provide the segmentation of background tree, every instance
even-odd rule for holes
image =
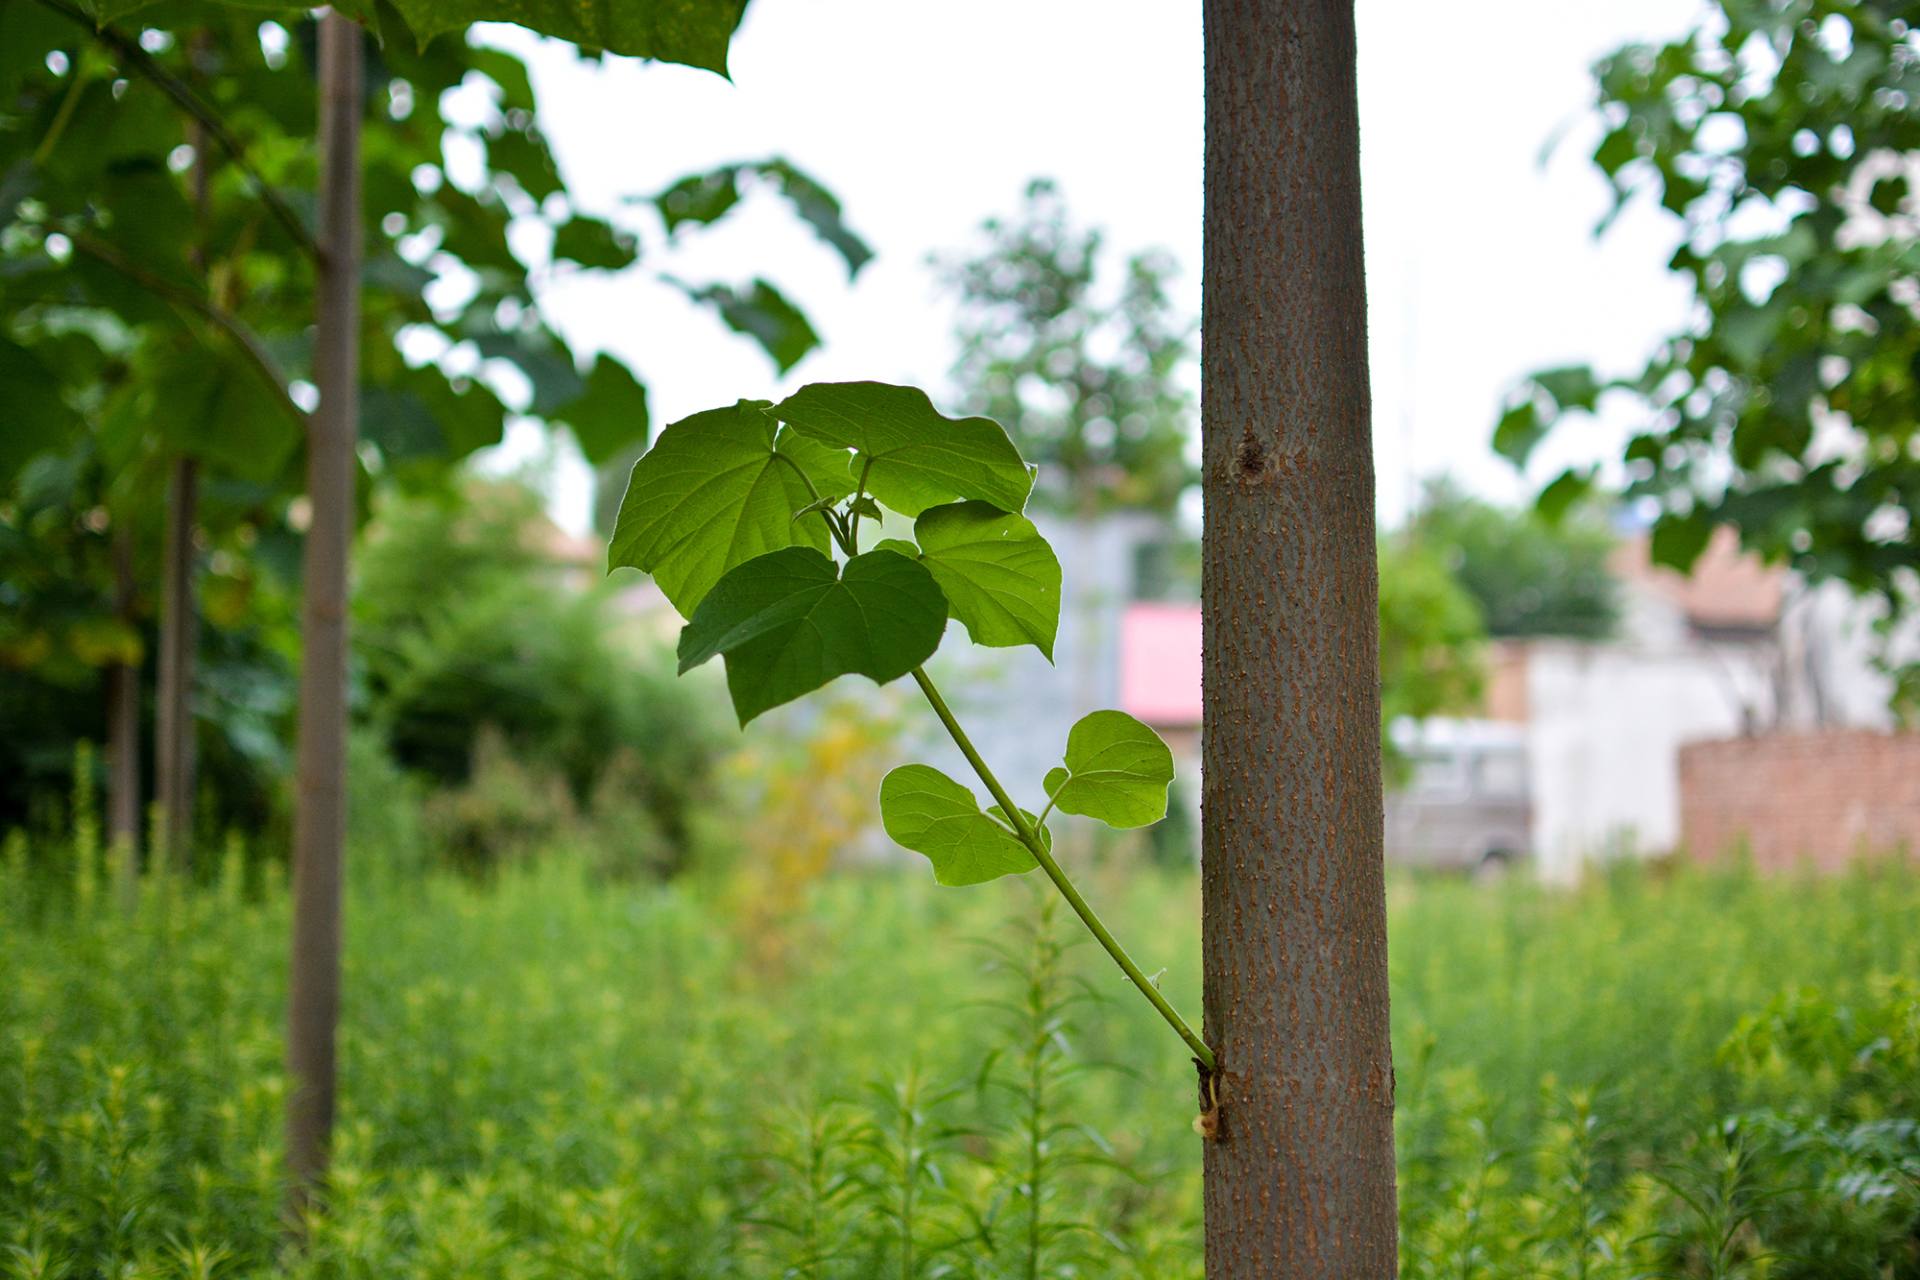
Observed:
[[[0,553],[8,557],[9,612],[0,652],[0,749],[6,761],[0,824],[24,822],[31,796],[64,795],[74,740],[101,736],[104,680],[120,669],[153,673],[167,471],[183,449],[200,458],[193,567],[203,605],[195,620],[194,747],[207,760],[195,810],[217,829],[257,829],[285,812],[279,779],[288,771],[300,545],[302,417],[280,392],[309,380],[311,253],[273,211],[292,208],[312,183],[311,21],[216,6],[152,12],[153,26],[100,32],[34,0],[1,0],[0,165],[19,199],[0,206],[0,360],[21,392],[0,435]],[[507,421],[522,414],[566,427],[590,460],[614,459],[647,438],[646,391],[617,359],[570,349],[547,322],[536,293],[555,276],[670,264],[673,235],[726,218],[733,202],[682,205],[670,190],[604,218],[576,207],[534,121],[538,108],[524,64],[508,53],[442,37],[420,53],[409,39],[371,51],[364,171],[361,432],[355,487],[360,494],[439,492],[448,467],[501,438]],[[674,185],[788,202],[853,269],[869,255],[820,184],[779,159],[725,167]],[[791,363],[819,341],[803,314],[771,283],[692,282],[688,288],[781,298],[777,325],[741,303],[714,314]],[[168,91],[186,87],[237,151],[211,141],[191,168],[176,170],[197,121]],[[118,604],[113,540],[128,536],[136,591]],[[514,224],[546,230],[552,251],[506,247]],[[272,366],[256,364],[222,323],[237,326]],[[208,270],[196,273],[186,251],[198,233]],[[204,169],[210,189],[202,216],[191,179]]]
[[[233,461],[284,476],[306,435],[306,512],[298,802],[295,809],[293,977],[290,998],[288,1149],[295,1206],[324,1168],[331,1113],[346,749],[346,559],[354,518],[363,333],[361,245],[381,241],[366,231],[362,216],[375,208],[379,235],[395,241],[413,229],[389,196],[409,205],[419,188],[408,165],[384,191],[364,171],[359,122],[368,105],[357,16],[420,40],[502,12],[446,0],[329,12],[319,28],[319,170],[314,172],[311,116],[283,135],[292,145],[258,158],[192,83],[156,64],[151,53],[179,43],[162,30],[131,39],[104,24],[142,5],[41,0],[40,11],[11,0],[3,92],[26,89],[28,154],[6,167],[16,222],[3,242],[35,270],[26,303],[62,305],[75,290],[120,300],[133,292],[162,341],[137,346],[177,345],[182,330],[244,377],[237,394],[273,404],[265,413],[223,403],[224,383],[189,353],[172,385],[200,401],[169,402],[146,420],[199,435],[200,447],[232,450]],[[266,312],[246,293],[244,315],[208,261],[211,178],[199,156],[140,145],[173,120],[178,107],[224,150],[238,172],[236,216],[276,224],[302,258],[297,269],[250,282],[282,303],[295,359],[313,304],[318,314],[311,357],[318,413],[308,416],[276,351],[264,340]],[[469,337],[483,357],[510,356],[533,388],[533,409],[550,415],[587,396],[622,398],[630,435],[645,436],[644,402],[630,373],[604,360],[584,379],[532,306],[488,298]],[[547,16],[548,34],[584,37],[608,51],[667,58],[724,71],[726,47],[744,5],[728,3],[665,21],[656,5],[593,5]],[[43,172],[86,98],[113,110],[137,80],[154,92],[117,131],[66,152],[83,160],[47,184]],[[597,220],[579,220],[561,203],[553,256],[593,268],[631,263],[631,241]],[[754,325],[773,305],[763,290],[703,293],[738,328],[748,328],[785,358],[793,349],[788,305],[776,325]],[[551,161],[531,136],[531,101],[499,137],[526,170]],[[274,184],[315,177],[319,229],[310,235]],[[261,114],[313,99],[291,78],[279,100],[231,95],[226,114]],[[486,294],[487,267],[518,267],[503,238],[489,242],[468,301]],[[49,39],[49,15],[85,32],[87,63]],[[57,441],[65,420],[40,414],[19,457]],[[384,104],[396,120],[410,114],[416,85],[396,78]],[[185,25],[236,20],[232,11],[208,4],[177,11]],[[176,501],[175,569],[185,569],[189,511]],[[412,279],[413,323],[442,327]],[[286,26],[277,41],[258,41],[263,62],[287,61]],[[30,89],[41,68],[66,83],[35,97]],[[83,72],[97,57],[108,66],[101,94]],[[184,570],[169,593],[177,618],[188,597]],[[144,395],[169,386],[167,379],[139,378],[130,384]],[[450,223],[472,222],[473,210],[454,198]],[[385,41],[388,58],[404,58],[408,40]],[[24,362],[38,379],[44,364],[28,350]],[[284,444],[256,435],[277,422]],[[176,179],[181,170],[193,173],[191,196]],[[21,337],[35,333],[34,323],[11,322]]]
[[[1890,627],[1920,606],[1920,451],[1916,437],[1920,326],[1915,268],[1920,235],[1912,156],[1920,149],[1920,5],[1849,0],[1717,0],[1693,30],[1667,45],[1628,45],[1597,64],[1598,108],[1607,130],[1592,157],[1614,187],[1615,212],[1644,192],[1678,220],[1682,240],[1670,263],[1694,291],[1691,318],[1637,371],[1608,379],[1583,366],[1544,371],[1521,384],[1495,434],[1496,448],[1519,462],[1564,415],[1592,411],[1603,395],[1616,391],[1645,414],[1624,452],[1627,496],[1649,499],[1659,512],[1651,534],[1654,559],[1685,571],[1720,524],[1736,528],[1745,547],[1817,580],[1840,580],[1877,601]],[[1542,495],[1550,508],[1591,480],[1590,470],[1565,472]],[[1899,693],[1910,706],[1920,694],[1920,667],[1907,666]]]
[[[1456,576],[1440,547],[1403,533],[1381,539],[1378,550],[1380,679],[1383,728],[1402,718],[1418,719],[1471,710],[1481,694],[1484,678],[1484,650],[1487,633],[1480,605]]]
[[[961,303],[956,333],[962,350],[952,372],[963,410],[1005,423],[1025,457],[1041,466],[1041,488],[1035,499],[1081,516],[1121,507],[1170,513],[1195,478],[1187,455],[1195,403],[1181,377],[1192,354],[1191,325],[1176,313],[1166,291],[1174,263],[1164,252],[1139,253],[1127,259],[1118,291],[1103,290],[1101,232],[1073,225],[1063,196],[1050,180],[1031,182],[1014,220],[990,219],[981,228],[986,245],[971,257],[936,260],[945,283]]]
[[[1218,1140],[1206,1145],[1206,1262],[1209,1277],[1391,1277],[1396,1271],[1393,1066],[1388,1024],[1373,470],[1365,327],[1353,10],[1347,0],[1207,0],[1206,33],[1206,220],[1203,317],[1203,477],[1206,512],[1203,594],[1203,931],[1206,1034],[1220,1062]]]
[[[1474,497],[1446,479],[1430,481],[1401,538],[1436,555],[1477,607],[1493,637],[1564,636],[1598,641],[1611,635],[1619,620],[1619,590],[1606,562],[1617,539],[1590,506],[1551,519],[1536,509],[1512,511]],[[1387,564],[1382,564],[1383,592],[1392,576]]]

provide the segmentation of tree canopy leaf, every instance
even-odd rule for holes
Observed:
[[[1059,619],[1063,571],[1053,551],[1029,519],[1002,511],[984,502],[969,501],[930,508],[921,514],[914,528],[923,562],[946,594],[953,616],[966,626],[974,643],[997,648],[1031,643],[1051,660]]]
[[[975,498],[1014,514],[1024,508],[1034,477],[1000,424],[984,418],[950,419],[937,412],[925,393],[915,388],[872,382],[810,384],[776,406],[773,413],[798,433],[826,445],[858,451],[850,466],[868,469],[868,490],[878,501],[900,513],[916,517],[932,506]]]
[[[928,858],[938,883],[952,887],[976,884],[1032,870],[1037,864],[1032,854],[1005,824],[982,811],[972,791],[929,765],[913,764],[892,769],[883,780],[880,795],[883,827],[893,841]],[[1040,828],[1042,841],[1049,841],[1044,828]]]
[[[842,570],[827,556],[809,547],[792,547],[763,555],[729,571],[703,599],[679,637],[679,664],[683,673],[719,654],[725,657],[728,686],[742,726],[766,710],[802,696],[845,674],[860,674],[882,684],[909,673],[937,650],[948,614],[945,599],[926,568],[889,550],[852,557]]]
[[[1064,767],[1049,771],[1043,786],[1062,812],[1095,818],[1115,828],[1132,828],[1151,824],[1166,815],[1168,788],[1174,776],[1171,750],[1149,726],[1118,710],[1092,712],[1074,725],[1069,734]]]
[[[726,76],[729,44],[744,11],[746,0],[391,0],[420,47],[441,35],[463,31],[475,22],[509,22],[592,49],[703,68]],[[153,0],[77,0],[97,22],[104,23],[147,6]],[[336,7],[372,27],[379,19],[375,0],[344,0]],[[241,8],[286,10],[284,0],[224,0]]]
[[[584,394],[555,415],[569,426],[586,459],[596,464],[603,463],[636,443],[644,444],[649,436],[650,422],[646,390],[623,362],[603,353],[598,355],[586,378]]]

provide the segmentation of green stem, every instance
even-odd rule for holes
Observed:
[[[1217,1070],[1215,1055],[1136,964],[1090,906],[1038,836],[1037,823],[1031,825],[988,766],[923,668],[917,667],[911,673],[941,722],[1007,818],[1015,833],[1090,932],[1182,1040],[1208,1074]],[[820,512],[837,542],[850,557],[857,552],[847,530],[838,526],[828,511]],[[799,464],[788,458],[809,489],[817,497],[817,491]],[[860,488],[864,491],[866,476],[863,472]],[[1053,808],[1051,796],[1044,814]]]
[[[70,64],[69,71],[71,79],[54,118],[33,154],[32,163],[37,167],[45,164],[68,125],[87,86],[89,78],[81,61],[76,58]]]
[[[1214,1054],[1152,983],[1094,912],[985,762],[924,670],[917,667],[911,674],[954,741],[1012,825],[1017,836],[1095,938],[1183,1041],[1207,1072],[1217,1069]]]
[[[858,543],[859,523],[861,518],[858,508],[861,500],[865,495],[873,457],[868,455],[862,469],[855,495],[848,507],[849,528],[847,549],[850,556],[858,553]]]

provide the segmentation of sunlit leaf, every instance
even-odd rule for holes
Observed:
[[[1005,513],[983,502],[972,501],[933,507],[922,513],[914,529],[924,563],[947,596],[953,616],[964,624],[975,643],[999,648],[1031,643],[1050,659],[1059,621],[1062,575],[1055,553],[1028,518]]]
[[[828,445],[858,450],[853,466],[864,468],[870,459],[868,490],[879,502],[905,515],[917,516],[930,507],[975,498],[1007,512],[1022,511],[1034,479],[1001,425],[985,418],[949,419],[935,410],[925,393],[915,388],[872,382],[810,384],[774,408],[775,414],[800,434]]]
[[[880,799],[883,825],[890,839],[929,858],[937,883],[950,886],[972,885],[1031,870],[1037,865],[1033,855],[1002,822],[982,811],[972,791],[929,765],[913,764],[891,770],[882,781]],[[991,812],[1001,814],[997,805]]]
[[[1157,821],[1166,814],[1168,788],[1174,776],[1172,752],[1150,727],[1123,712],[1108,710],[1091,713],[1075,724],[1069,733],[1064,766],[1048,773],[1043,786],[1061,811],[1095,818],[1115,828],[1141,827]]]
[[[670,425],[634,467],[609,546],[609,570],[627,565],[648,572],[683,616],[688,618],[717,581],[730,569],[772,551],[797,545],[825,552],[829,534],[820,520],[794,521],[791,515],[814,497],[801,473],[824,462],[831,472],[815,477],[818,484],[844,478],[844,464],[799,440],[800,450],[790,452],[778,429],[765,401],[742,401],[731,407],[703,412]]]

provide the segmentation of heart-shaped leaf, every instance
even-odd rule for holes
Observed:
[[[892,769],[882,781],[880,796],[883,825],[890,839],[930,859],[938,884],[962,887],[1032,870],[1037,864],[1032,854],[1004,823],[982,811],[972,791],[931,766],[914,764]],[[1045,828],[1040,828],[1041,839],[1051,847]],[[990,812],[1005,817],[997,805]]]
[[[767,710],[799,697],[845,674],[859,674],[883,684],[918,667],[937,650],[947,617],[946,600],[925,567],[891,551],[873,551],[850,559],[842,572],[825,554],[807,547],[791,547],[758,557],[727,572],[706,596],[679,637],[679,666],[682,674],[718,654],[724,655],[730,692],[741,726]]]
[[[851,455],[779,432],[766,402],[742,401],[732,407],[701,412],[670,425],[634,467],[609,546],[609,570],[627,565],[650,573],[681,616],[689,618],[716,582],[730,569],[771,551],[799,545],[825,552],[829,536],[823,520],[794,521],[791,516],[814,498],[802,471],[822,494],[852,492],[844,460]]]
[[[1123,712],[1108,710],[1091,713],[1075,724],[1069,734],[1064,768],[1054,768],[1045,778],[1044,787],[1060,811],[1095,818],[1114,828],[1143,827],[1164,817],[1167,807],[1167,792],[1174,775],[1171,750],[1150,727]]]
[[[809,384],[774,408],[775,415],[801,435],[830,446],[858,450],[850,466],[867,472],[868,491],[881,503],[905,515],[917,516],[930,507],[965,499],[980,499],[1004,511],[1021,512],[1033,484],[1033,475],[1000,424],[984,418],[949,419],[935,410],[924,391],[875,382]]]
[[[971,501],[934,507],[921,514],[914,528],[924,563],[946,594],[952,615],[966,626],[974,642],[985,646],[1008,647],[1031,643],[1051,660],[1060,612],[1062,572],[1054,552],[1029,519],[1007,513],[983,502]]]

